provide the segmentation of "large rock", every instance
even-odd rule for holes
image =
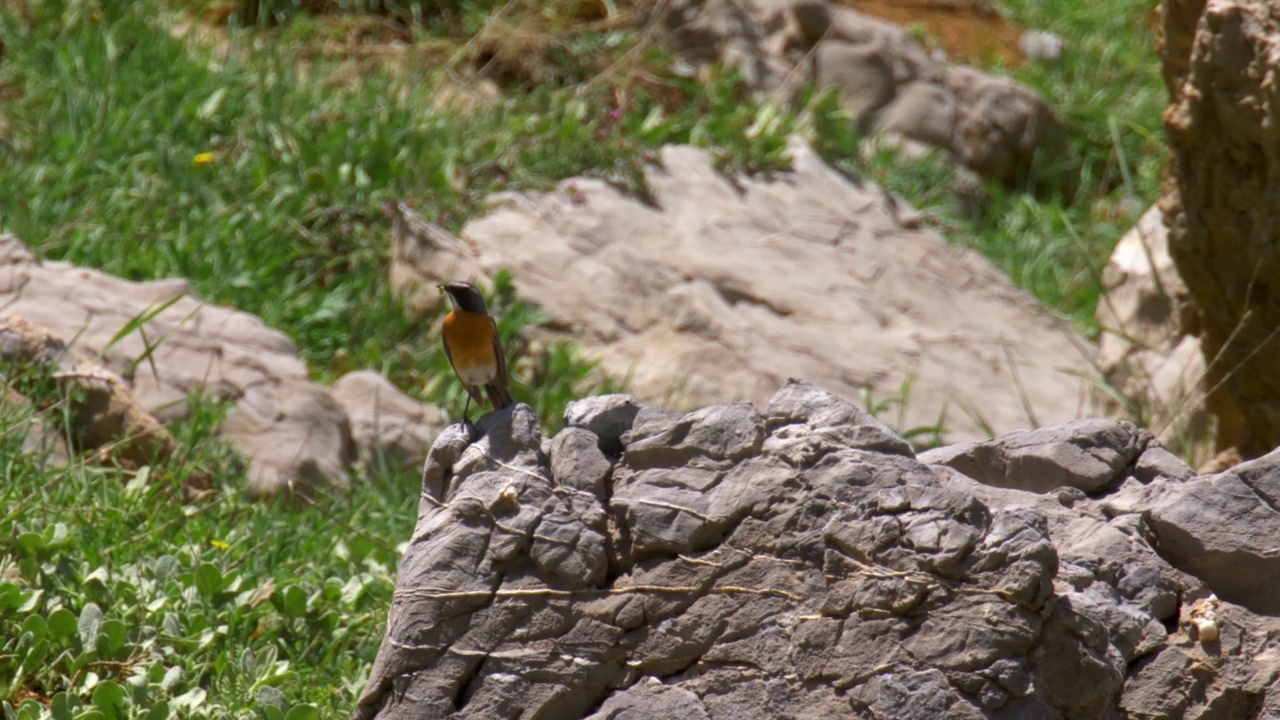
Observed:
[[[1172,150],[1169,177],[1161,205],[1168,219],[1170,253],[1200,313],[1203,355],[1209,359],[1204,383],[1212,390],[1208,403],[1217,420],[1219,448],[1238,447],[1245,457],[1256,457],[1280,445],[1280,374],[1273,371],[1280,363],[1280,294],[1273,289],[1280,286],[1280,97],[1275,93],[1276,59],[1280,54],[1280,3],[1225,0],[1203,4],[1203,12],[1195,13],[1200,3],[1165,0],[1163,59],[1172,102],[1164,116]]]
[[[825,0],[679,0],[662,4],[661,18],[668,44],[685,65],[701,68],[716,64],[735,69],[748,85],[773,97],[789,97],[812,81],[822,89],[834,89],[858,124],[913,143],[940,149],[967,169],[988,178],[1008,181],[1029,170],[1037,154],[1053,157],[1065,149],[1063,125],[1043,99],[1028,87],[966,67],[942,65],[904,28]]]
[[[567,181],[554,193],[506,195],[492,213],[467,225],[462,234],[479,259],[450,271],[490,276],[504,267],[515,274],[518,295],[550,314],[556,337],[579,343],[617,377],[628,377],[638,399],[687,407],[740,399],[762,404],[790,377],[807,377],[852,397],[866,388],[874,400],[901,399],[893,418],[904,427],[942,425],[957,439],[973,439],[1032,425],[1076,418],[1091,387],[1090,344],[1006,280],[979,254],[949,245],[934,232],[920,228],[908,208],[878,188],[844,176],[823,163],[808,147],[795,147],[794,172],[768,180],[720,175],[706,151],[668,146],[645,174],[653,204],[626,195],[603,181],[579,178]],[[410,223],[397,223],[396,245],[431,244],[435,235],[414,232]],[[395,277],[421,276],[442,269],[431,265]],[[401,288],[409,292],[428,284],[418,280]]]
[[[563,484],[556,468],[598,464],[602,454],[585,427],[569,427],[550,443],[559,454],[582,454],[582,461],[548,460],[531,413],[523,405],[492,415],[475,445],[461,431],[445,430],[431,452],[418,523],[404,557],[386,636],[354,718],[694,718],[742,720],[787,717],[918,719],[1262,718],[1280,709],[1280,657],[1273,649],[1280,620],[1210,594],[1203,580],[1166,562],[1163,529],[1148,523],[1173,497],[1201,486],[1144,431],[1120,424],[1073,426],[1006,440],[1010,447],[1075,468],[1086,437],[1111,478],[1091,498],[1069,484],[1046,494],[1015,489],[1035,484],[1010,480],[991,486],[947,466],[922,464],[885,426],[851,404],[808,383],[792,382],[762,409],[746,404],[717,405],[686,413],[641,406],[622,441],[625,447],[599,494]],[[1259,464],[1237,471],[1260,489],[1243,497],[1257,509],[1272,501],[1271,471]]]
[[[309,493],[318,487],[344,487],[357,455],[347,414],[323,386],[313,383],[290,338],[251,314],[201,301],[184,280],[130,282],[105,273],[60,262],[39,261],[13,236],[0,234],[0,303],[13,318],[45,328],[51,336],[65,341],[71,355],[99,359],[115,380],[105,381],[106,395],[127,391],[129,402],[101,403],[101,415],[115,426],[142,427],[120,418],[145,416],[167,422],[187,416],[187,398],[192,392],[237,404],[219,430],[222,437],[234,443],[250,459],[249,486],[256,493],[269,495],[291,490]],[[419,461],[439,424],[439,413],[391,392],[384,380],[372,397],[348,381],[341,395],[355,414],[366,455],[389,450],[387,445],[410,450],[416,440]],[[168,437],[147,430],[134,445]],[[148,450],[133,461],[144,463],[152,452]],[[390,431],[372,439],[375,429]],[[133,332],[120,332],[136,322]]]

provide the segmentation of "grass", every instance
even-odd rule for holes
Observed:
[[[603,176],[643,194],[642,165],[664,143],[692,143],[712,150],[725,167],[756,172],[786,169],[786,137],[803,131],[830,161],[888,186],[928,212],[953,241],[977,248],[1049,306],[1089,329],[1105,255],[1131,220],[1126,205],[1154,199],[1164,153],[1158,125],[1163,99],[1141,2],[1005,3],[1016,20],[1063,34],[1073,47],[1061,65],[1012,70],[1062,109],[1075,139],[1068,162],[1079,186],[1071,203],[1048,167],[1023,188],[993,189],[988,215],[977,220],[956,211],[940,164],[859,155],[859,141],[831,98],[814,97],[799,114],[751,101],[730,74],[699,82],[670,76],[657,52],[633,50],[637,31],[580,15],[586,3],[515,4],[516,13],[494,21],[490,3],[449,2],[446,20],[412,34],[410,49],[437,60],[397,71],[356,58],[360,82],[342,81],[354,61],[314,49],[342,35],[322,18],[301,16],[275,29],[217,31],[204,43],[171,35],[172,6],[55,0],[0,6],[0,229],[18,234],[42,257],[97,267],[132,279],[187,276],[205,299],[251,311],[292,336],[317,379],[328,381],[356,367],[379,370],[416,397],[458,411],[463,394],[449,377],[432,318],[412,318],[386,287],[388,204],[407,198],[422,215],[456,230],[498,189],[543,189],[572,174]],[[166,467],[111,468],[74,461],[66,468],[22,449],[24,430],[34,417],[56,429],[63,400],[53,395],[28,407],[0,404],[0,701],[9,717],[341,717],[350,712],[378,645],[394,581],[398,544],[410,535],[417,505],[417,473],[382,469],[355,482],[348,496],[254,504],[242,496],[244,463],[213,434],[227,408],[197,399],[192,417],[173,428],[184,454]],[[565,403],[580,394],[615,387],[569,346],[527,347],[519,334],[539,313],[513,298],[519,279],[501,275],[488,290],[510,347],[516,397],[533,402],[551,431]],[[476,104],[442,102],[443,67],[478,62],[494,65],[506,99]],[[199,471],[213,475],[213,493],[195,502],[179,492],[184,475]],[[502,43],[520,41],[529,52],[503,56]],[[227,4],[206,1],[194,7],[207,14]],[[907,397],[880,403],[887,414]]]

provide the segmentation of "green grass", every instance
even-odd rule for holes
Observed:
[[[859,157],[857,138],[830,97],[814,97],[799,114],[752,102],[731,75],[700,83],[671,77],[656,51],[635,52],[633,30],[572,31],[576,2],[541,3],[488,29],[515,38],[521,22],[557,32],[500,75],[508,98],[467,110],[436,104],[441,61],[469,62],[487,51],[466,39],[486,25],[490,3],[452,2],[447,19],[416,34],[414,48],[436,48],[431,70],[392,73],[367,63],[359,83],[332,82],[335,62],[311,46],[337,34],[323,18],[303,16],[278,29],[226,33],[226,48],[173,39],[158,1],[101,4],[68,0],[0,6],[0,229],[18,234],[42,257],[93,266],[136,280],[183,275],[206,299],[251,311],[292,336],[317,379],[327,381],[357,367],[379,370],[416,397],[459,410],[463,393],[448,373],[433,318],[412,318],[387,288],[389,204],[408,199],[423,216],[455,230],[483,210],[483,199],[498,189],[542,189],[578,173],[606,177],[642,194],[641,168],[663,144],[686,142],[711,149],[724,167],[757,172],[785,169],[786,137],[800,130],[833,162],[890,187],[926,211],[953,241],[977,248],[1052,308],[1090,328],[1100,266],[1131,218],[1115,211],[1131,195],[1142,205],[1154,199],[1164,154],[1159,125],[1163,96],[1140,2],[1006,3],[1017,20],[1067,36],[1073,48],[1059,67],[1023,67],[1014,73],[1060,106],[1074,138],[1068,163],[1079,187],[1071,203],[1045,168],[1022,188],[994,189],[989,214],[976,220],[954,210],[945,169],[935,162]],[[348,495],[254,504],[242,496],[244,462],[212,436],[225,407],[197,400],[193,417],[173,428],[183,452],[173,463],[134,470],[74,463],[63,469],[20,449],[32,414],[57,428],[62,401],[54,395],[30,410],[0,405],[0,697],[7,717],[343,717],[350,711],[380,641],[399,552],[415,521],[417,472],[382,471],[355,480]],[[488,291],[510,347],[516,397],[532,402],[551,431],[570,398],[616,387],[570,346],[528,347],[519,332],[540,315],[513,297],[520,279],[502,275]],[[183,497],[181,480],[194,471],[212,475],[213,491],[197,502]],[[889,416],[906,396],[877,403]],[[937,428],[903,429],[931,437]]]

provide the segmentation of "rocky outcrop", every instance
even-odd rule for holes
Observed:
[[[549,315],[545,334],[577,343],[643,400],[686,408],[730,399],[764,403],[790,376],[807,377],[849,397],[867,391],[873,401],[902,400],[893,417],[903,427],[943,425],[953,439],[979,439],[991,428],[998,432],[1077,418],[1090,391],[1092,347],[1070,327],[1052,317],[975,252],[955,247],[920,224],[909,208],[879,188],[833,170],[805,146],[795,146],[794,172],[766,179],[718,174],[708,153],[688,147],[666,147],[645,174],[653,203],[628,196],[601,180],[579,178],[565,181],[555,193],[503,195],[491,213],[466,225],[460,239],[438,246],[442,232],[401,207],[393,232],[393,258],[421,258],[415,269],[392,270],[399,289],[424,303],[440,300],[434,285],[442,271],[492,277],[501,268],[514,273],[517,295]]]
[[[196,393],[236,404],[219,430],[220,436],[236,445],[250,459],[249,488],[259,494],[344,487],[357,458],[399,458],[395,461],[419,465],[441,423],[439,413],[360,375],[340,383],[335,393],[312,381],[291,340],[253,315],[201,301],[184,280],[130,282],[95,270],[37,260],[16,237],[0,234],[0,303],[10,315],[0,332],[0,355],[20,349],[21,328],[38,327],[58,349],[48,358],[90,392],[84,406],[87,434],[79,444],[93,449],[110,442],[112,449],[130,452],[133,464],[144,464],[173,443],[160,425],[187,416],[187,396]]]
[[[1065,149],[1065,128],[1042,97],[1023,85],[966,67],[941,64],[917,42],[907,29],[826,0],[680,0],[660,5],[667,41],[682,63],[695,68],[716,64],[737,70],[748,85],[775,98],[789,97],[812,81],[821,89],[834,89],[862,129],[872,129],[911,144],[943,150],[962,166],[984,177],[1007,181],[1028,170],[1038,152],[1051,158]]]
[[[522,405],[482,418],[476,443],[457,425],[440,435],[428,460],[418,521],[403,558],[385,639],[353,718],[685,718],[872,717],[881,719],[1267,717],[1280,711],[1280,656],[1271,649],[1280,624],[1264,587],[1280,578],[1261,539],[1269,524],[1227,545],[1234,524],[1214,514],[1200,522],[1188,509],[1216,483],[1223,498],[1246,485],[1230,518],[1272,514],[1268,464],[1237,468],[1231,479],[1198,478],[1145,431],[1124,422],[1092,421],[920,455],[883,424],[850,403],[807,383],[790,382],[762,408],[740,402],[680,413],[608,398],[570,407],[571,424],[545,447],[532,413]],[[1196,542],[1214,552],[1198,562]]]
[[[1205,384],[1213,390],[1208,403],[1217,420],[1219,447],[1238,447],[1245,457],[1261,455],[1280,444],[1280,375],[1273,371],[1280,362],[1280,295],[1271,289],[1280,285],[1280,101],[1274,91],[1277,57],[1280,53],[1280,5],[1274,2],[1210,1],[1197,13],[1199,3],[1164,0],[1162,13],[1164,24],[1163,60],[1172,103],[1164,115],[1173,156],[1161,204],[1169,223],[1169,246],[1174,262],[1200,312],[1203,354],[1209,361]]]

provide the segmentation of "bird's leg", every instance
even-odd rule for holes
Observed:
[[[469,389],[467,389],[466,396],[466,400],[464,404],[463,421],[464,425],[471,425],[468,415],[469,407],[469,403],[471,399],[471,394]]]

